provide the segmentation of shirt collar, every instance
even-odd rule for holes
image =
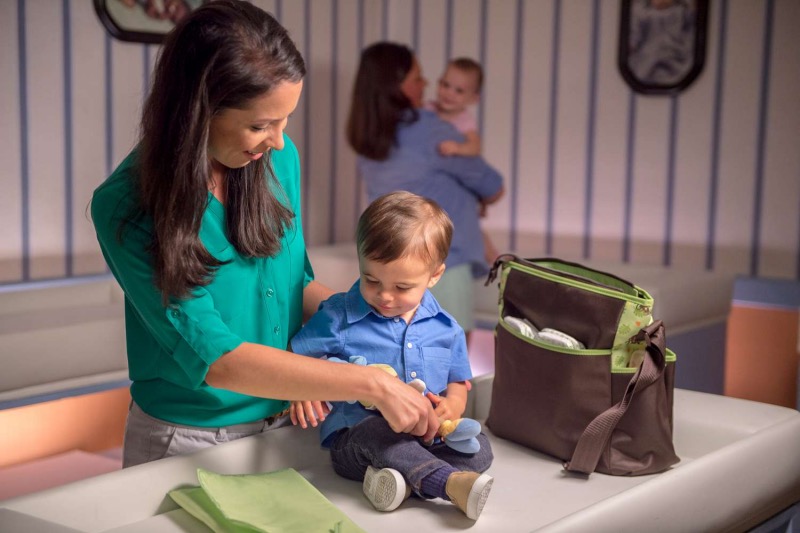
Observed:
[[[360,280],[357,280],[345,295],[345,307],[347,320],[348,324],[352,324],[363,319],[371,313],[378,318],[386,320],[392,320],[392,318],[384,317],[377,312],[365,301],[360,292]],[[430,292],[427,288],[412,320],[413,322],[443,314],[443,310],[437,301]]]

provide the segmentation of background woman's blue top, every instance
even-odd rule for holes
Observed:
[[[464,332],[451,315],[441,308],[433,295],[427,290],[409,325],[402,318],[387,318],[376,312],[361,296],[358,281],[348,292],[332,295],[291,340],[291,350],[297,353],[316,357],[333,356],[348,361],[351,356],[365,356],[368,364],[381,363],[390,365],[406,383],[418,378],[425,382],[428,390],[438,394],[446,390],[448,383],[466,381],[472,377]],[[368,410],[358,403],[335,402],[333,411],[322,424],[320,437],[323,444],[330,435],[343,428],[351,427],[365,418],[379,413]]]
[[[399,190],[406,190],[434,200],[447,212],[454,224],[454,235],[446,265],[451,268],[466,263],[472,263],[474,276],[483,276],[487,271],[478,217],[479,200],[496,194],[502,188],[502,176],[480,157],[444,157],[439,154],[437,145],[446,140],[465,140],[451,124],[441,120],[432,112],[419,109],[419,118],[416,122],[399,124],[396,145],[386,160],[380,161],[358,157],[358,169],[366,181],[368,197],[371,201],[384,194]]]

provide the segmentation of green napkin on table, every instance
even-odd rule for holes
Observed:
[[[263,474],[243,475],[221,475],[198,468],[197,473],[200,487],[177,489],[169,492],[169,496],[185,510],[203,522],[216,533],[293,533],[339,533],[364,532],[294,469],[285,469]]]

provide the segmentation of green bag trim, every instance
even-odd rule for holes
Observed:
[[[638,369],[638,367],[612,367],[611,372],[613,374],[634,374]],[[675,364],[677,359],[676,354],[668,348],[667,348],[665,356],[665,364]]]
[[[556,274],[534,269],[513,261],[509,261],[505,268],[513,268],[531,275],[577,288],[614,298],[632,302],[636,304],[652,306],[654,302],[652,297],[643,289],[635,285],[630,286],[618,280],[594,271],[553,262],[537,262],[536,264],[552,270],[574,274],[589,279],[605,286],[600,286],[565,278]]]

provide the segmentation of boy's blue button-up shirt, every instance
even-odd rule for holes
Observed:
[[[320,308],[291,340],[292,350],[297,353],[317,357],[332,356],[348,361],[351,356],[364,356],[369,364],[382,363],[392,366],[400,378],[407,382],[417,379],[423,380],[430,391],[439,394],[445,391],[449,383],[469,380],[472,376],[468,358],[465,334],[453,317],[440,307],[434,296],[427,289],[410,323],[406,324],[403,319],[382,317],[361,296],[358,280],[347,293],[335,294],[321,304]],[[350,427],[367,417],[379,413],[364,408],[360,403],[334,402],[333,409],[321,426],[321,441],[325,446],[327,437],[343,428]]]

